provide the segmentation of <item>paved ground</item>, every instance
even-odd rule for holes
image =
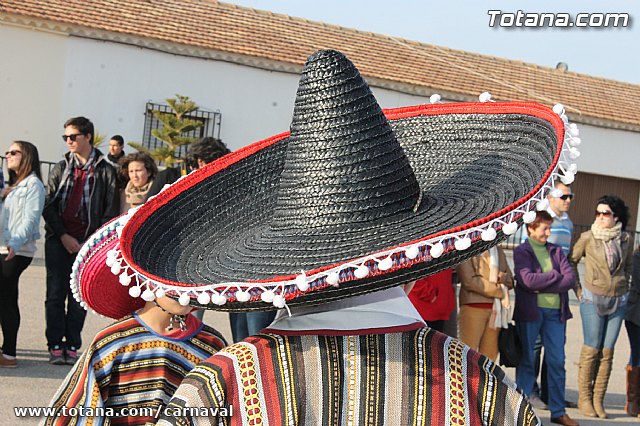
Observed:
[[[38,424],[36,419],[17,419],[14,414],[13,407],[20,406],[46,406],[55,391],[71,367],[67,366],[52,366],[47,363],[48,357],[44,335],[44,315],[45,271],[42,265],[33,265],[24,273],[20,287],[20,301],[22,321],[18,345],[19,369],[0,369],[0,425],[27,425]],[[629,355],[629,345],[624,327],[616,347],[615,364],[606,400],[606,404],[611,415],[611,419],[605,420],[584,419],[576,409],[568,409],[570,416],[580,420],[582,425],[603,425],[623,423],[638,423],[638,419],[633,419],[624,415],[625,387],[624,367]],[[569,321],[566,351],[567,387],[566,397],[574,403],[577,399],[577,363],[582,342],[581,325],[576,299],[572,301],[573,320]],[[90,342],[97,331],[108,324],[109,320],[89,313],[82,336],[85,342]],[[217,328],[230,340],[230,331],[226,313],[207,312],[204,318],[205,322]],[[549,424],[549,411],[541,411],[539,414],[545,424]],[[509,375],[513,378],[515,369],[507,369]]]

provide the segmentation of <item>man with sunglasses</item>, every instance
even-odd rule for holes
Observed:
[[[550,236],[547,241],[561,247],[563,253],[568,257],[570,252],[573,232],[573,223],[568,214],[574,194],[573,194],[570,186],[564,184],[558,179],[554,185],[556,190],[548,195],[549,206],[546,210],[553,219],[550,232]],[[540,366],[542,342],[539,335],[534,347],[535,354],[534,359],[534,365],[536,377],[539,371],[541,378],[541,384],[539,387],[536,380],[534,384],[534,396],[531,400],[532,405],[536,408],[547,409],[546,404],[548,400],[548,390],[546,378],[546,364],[544,358],[542,361],[542,371],[540,372]],[[567,407],[574,408],[578,405],[569,401],[565,401]],[[522,242],[526,241],[526,232],[523,233]]]
[[[74,364],[78,356],[77,352],[81,345],[81,333],[84,323],[86,312],[74,298],[70,291],[69,280],[74,260],[84,241],[102,225],[119,214],[119,197],[116,180],[116,171],[101,152],[93,147],[94,127],[92,122],[84,117],[75,117],[65,121],[63,138],[69,151],[60,162],[53,167],[49,175],[46,201],[43,213],[46,231],[45,248],[45,259],[47,274],[47,288],[45,304],[46,336],[50,355],[49,362],[56,365]]]

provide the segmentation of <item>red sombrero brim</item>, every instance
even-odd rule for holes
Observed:
[[[121,225],[119,217],[106,224],[95,232],[84,244],[77,257],[72,270],[71,283],[72,292],[83,307],[91,309],[100,315],[114,319],[119,319],[133,313],[144,306],[145,301],[138,297],[132,297],[129,292],[131,287],[122,285],[119,281],[119,276],[113,273],[107,262],[110,251],[114,252],[119,249],[119,243],[117,228]]]

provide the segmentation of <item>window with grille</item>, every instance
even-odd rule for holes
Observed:
[[[190,136],[198,139],[206,136],[219,138],[221,122],[221,113],[216,111],[211,111],[204,109],[197,109],[184,117],[202,122],[204,125],[191,132],[184,134],[184,136]],[[162,123],[154,117],[153,111],[159,111],[163,113],[173,113],[170,105],[147,102],[145,110],[145,116],[144,129],[142,143],[147,149],[152,150],[163,145],[163,142],[152,136],[152,130],[162,127]],[[190,145],[179,146],[176,152],[176,158],[185,158]]]

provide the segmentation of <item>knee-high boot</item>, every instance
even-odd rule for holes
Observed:
[[[605,394],[607,389],[612,367],[614,351],[613,349],[603,348],[595,380],[593,394],[593,406],[599,418],[607,418],[608,416],[603,405]]]
[[[626,367],[626,389],[627,399],[625,407],[625,410],[630,416],[635,417],[639,416],[640,410],[640,367],[636,367],[628,365]]]
[[[579,392],[578,407],[583,415],[590,417],[597,417],[597,413],[594,409],[593,402],[593,383],[595,379],[600,355],[600,350],[583,344],[580,355],[578,381],[578,390]]]

